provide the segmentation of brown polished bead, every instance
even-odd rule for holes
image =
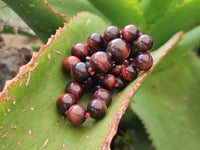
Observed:
[[[84,93],[84,89],[83,89],[82,85],[77,82],[71,81],[73,82],[69,82],[66,87],[65,92],[66,93],[70,93],[74,95],[76,99],[80,98],[83,94]]]
[[[104,41],[100,34],[98,33],[93,33],[88,37],[87,42],[88,46],[93,50],[91,51],[98,51],[103,50],[104,45]]]
[[[103,87],[104,86],[107,88],[112,88],[115,84],[116,80],[115,76],[111,74],[107,74],[102,80]]]
[[[134,25],[128,25],[124,27],[122,33],[124,39],[128,42],[130,42],[136,39],[137,39],[138,35],[139,31],[140,32],[138,28]]]
[[[76,104],[76,105],[71,106],[67,111],[66,114],[67,112],[67,117],[70,122],[75,125],[80,125],[84,123],[86,119],[86,112],[85,108],[81,105]]]
[[[100,89],[96,91],[93,95],[93,99],[99,99],[104,100],[107,106],[107,108],[110,104],[112,100],[112,97],[111,92],[106,89]]]
[[[135,68],[131,65],[125,66],[125,64],[122,68],[122,76],[125,80],[130,81],[131,81],[137,78],[138,73],[137,72]]]
[[[90,61],[91,68],[92,66],[93,71],[98,72],[104,73],[108,72],[111,68],[111,59],[109,55],[106,52],[101,51],[94,53],[91,57],[89,63]]]
[[[146,53],[141,53],[143,54],[139,54],[135,59],[135,62],[134,62],[137,68],[138,67],[140,69],[145,71],[149,69],[153,64],[153,60],[152,56]]]
[[[85,57],[88,56],[88,52],[89,54],[87,46],[85,44],[81,43],[78,43],[74,45],[71,50],[71,54],[74,56],[78,57],[80,60],[85,61]]]
[[[110,26],[106,28],[104,32],[104,39],[109,42],[110,41],[116,38],[119,38],[120,36],[120,29],[119,31],[118,27],[114,26]]]
[[[74,80],[78,81],[82,81],[86,80],[89,76],[89,74],[87,68],[86,63],[82,62],[80,62],[76,63],[72,68],[71,71],[71,75],[74,79]]]
[[[87,112],[91,113],[90,114],[90,117],[94,119],[99,119],[105,116],[106,115],[107,107],[105,101],[98,99],[94,99],[91,101],[90,102],[87,107]]]
[[[112,56],[112,60],[116,61],[117,63],[121,62],[120,63],[124,61],[127,57],[128,58],[130,51],[128,44],[123,40],[119,38],[115,39],[109,42],[107,48],[106,47],[106,52],[111,54]]]
[[[139,52],[146,52],[147,50],[151,50],[153,46],[153,42],[152,38],[148,35],[141,35],[134,43],[134,44],[136,48]]]

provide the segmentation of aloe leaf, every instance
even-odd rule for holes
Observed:
[[[199,71],[200,65],[200,61],[195,56],[190,53],[181,60],[175,65],[166,70],[158,72],[150,77],[152,78],[147,78],[145,83],[143,84],[134,97],[131,104],[132,108],[140,117],[143,121],[156,149],[159,150],[196,150],[196,148],[200,146],[199,141],[200,140],[199,133],[200,133],[199,126],[199,111],[200,113],[199,100],[200,95],[199,92],[199,81],[198,79],[200,75]]]
[[[159,150],[188,150],[186,149],[195,150],[199,145],[199,133],[200,131],[198,125],[199,123],[198,118],[200,107],[198,107],[199,103],[198,98],[200,97],[199,90],[200,90],[198,78],[200,74],[198,70],[199,70],[200,66],[200,62],[198,58],[192,53],[187,51],[192,49],[200,40],[199,36],[200,28],[197,27],[192,30],[184,34],[182,38],[166,55],[158,65],[152,72],[152,75],[147,77],[145,82],[140,87],[135,95],[131,101],[131,107],[134,112],[141,118],[146,127],[148,133],[149,133],[155,147]]]
[[[66,16],[67,20],[71,20],[69,19],[78,13],[83,11],[87,11],[97,15],[103,19],[104,21],[108,22],[108,19],[100,12],[91,4],[86,0],[61,0],[57,1],[53,0],[47,0],[49,4],[50,4],[53,9],[61,14],[67,15]]]
[[[185,0],[169,0],[165,1],[155,0],[148,1],[150,0],[144,0],[140,3],[139,8],[139,10],[144,13],[143,14],[144,18],[147,24],[149,25],[155,22],[158,18],[163,16],[163,14],[165,14],[168,10],[172,9],[184,1]]]
[[[137,2],[132,1],[128,0],[107,0],[89,0],[92,4],[104,14],[110,20],[112,24],[118,26],[119,28],[123,28],[125,25],[130,24],[134,24],[139,26],[141,30],[145,25],[142,15],[142,13],[138,11],[138,9]]]
[[[164,43],[175,33],[181,30],[187,31],[193,28],[199,24],[200,22],[200,17],[199,13],[200,5],[200,1],[198,0],[192,0],[190,1],[186,1],[181,5],[176,6],[173,10],[171,10],[165,13],[165,15],[156,21],[146,32],[153,37],[154,41],[154,49],[158,48],[159,47]]]
[[[12,80],[6,83],[6,85],[0,96],[0,149],[15,149],[16,147],[20,149],[42,149],[40,148],[55,149],[65,148],[74,149],[109,149],[112,138],[116,134],[118,125],[121,118],[129,104],[131,98],[133,94],[139,86],[141,81],[146,77],[148,71],[142,74],[138,79],[127,86],[127,88],[120,92],[113,91],[113,100],[111,105],[108,109],[107,115],[103,119],[96,121],[90,118],[81,126],[75,126],[69,123],[67,119],[63,119],[58,113],[55,103],[59,95],[63,93],[66,85],[72,79],[69,75],[65,75],[62,69],[62,62],[70,53],[72,45],[79,42],[85,42],[90,33],[95,32],[103,33],[106,26],[106,24],[96,16],[88,13],[83,13],[74,18],[69,24],[66,24],[64,28],[58,30],[55,36],[51,37],[46,45],[42,46],[39,52],[35,53],[30,63],[20,69],[19,74]],[[179,39],[182,33],[179,33],[168,43],[167,48],[164,47],[163,51],[159,51],[160,55],[155,60],[154,66],[165,53],[170,46],[174,45]],[[92,93],[86,93],[79,101],[78,103],[86,106],[92,97]]]
[[[59,15],[59,14],[52,10],[51,8],[45,0],[33,0],[35,1],[29,0],[19,0],[15,1],[11,0],[3,0],[6,4],[14,10],[27,24],[44,43],[45,43],[52,34],[54,34],[57,28],[63,26],[63,23],[67,21],[64,16]]]

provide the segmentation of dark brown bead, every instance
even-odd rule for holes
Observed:
[[[128,25],[124,27],[122,33],[124,39],[128,42],[130,42],[136,39],[137,39],[138,35],[139,31],[140,32],[138,28],[134,25]]]
[[[57,100],[56,105],[57,103],[57,108],[59,112],[61,115],[65,115],[65,111],[68,110],[69,107],[75,104],[76,104],[76,99],[74,95],[67,93],[60,95],[58,99]]]
[[[78,57],[74,56],[68,56],[63,62],[63,68],[66,72],[70,73],[71,72],[71,68],[77,63],[81,61],[80,60]]]
[[[153,60],[152,56],[146,53],[141,53],[143,54],[139,54],[135,59],[135,63],[136,67],[138,67],[140,69],[145,71],[149,69],[153,64]]]
[[[90,117],[94,119],[99,119],[105,116],[106,115],[107,107],[105,101],[98,99],[94,99],[91,101],[90,102],[87,107],[87,112],[91,113],[90,114]]]
[[[67,111],[67,117],[70,122],[75,125],[80,125],[84,123],[86,119],[86,112],[85,108],[81,105],[76,104],[76,105],[71,106]]]
[[[144,52],[148,50],[151,50],[153,46],[153,42],[152,38],[148,35],[142,35],[134,42],[135,46],[139,52]]]
[[[100,89],[96,91],[93,95],[93,99],[99,99],[104,100],[107,106],[107,108],[110,104],[112,100],[112,97],[111,92],[106,89]]]
[[[89,76],[88,70],[86,64],[83,62],[79,62],[73,66],[71,70],[71,75],[74,79],[74,80],[78,81],[82,81],[86,80]]]
[[[125,88],[127,84],[127,81],[124,79],[120,77],[116,77],[116,82],[115,87],[119,90],[121,90]]]
[[[101,89],[105,89],[106,88],[101,85],[98,85],[94,87],[93,92],[94,94],[97,90]]]
[[[138,73],[135,68],[131,65],[125,66],[125,64],[122,68],[122,76],[125,80],[130,81],[131,81],[137,78]]]
[[[102,80],[103,87],[104,86],[107,88],[112,88],[115,84],[116,80],[114,75],[110,74],[107,74]]]
[[[100,34],[98,33],[93,33],[88,37],[87,42],[88,46],[94,50],[92,51],[98,51],[103,50],[104,42],[104,41]]]
[[[113,60],[117,62],[122,62],[127,58],[128,58],[130,52],[128,44],[123,40],[119,38],[118,38],[116,39],[115,39],[109,42],[107,47],[106,52],[111,53],[112,55],[112,60]]]
[[[65,93],[70,93],[74,95],[76,99],[80,98],[83,94],[84,93],[84,89],[83,89],[82,85],[77,82],[71,81],[73,82],[69,82],[66,87]]]
[[[108,72],[111,68],[111,59],[109,55],[106,52],[101,51],[94,53],[91,57],[89,63],[90,61],[91,68],[92,66],[93,71],[98,72],[104,73]]]
[[[110,41],[116,38],[119,38],[120,36],[120,29],[119,31],[118,27],[114,26],[110,26],[106,28],[104,32],[104,39],[109,42]]]
[[[74,56],[78,57],[80,60],[85,61],[85,58],[88,54],[88,49],[86,45],[82,43],[78,43],[74,45],[71,50],[71,54]]]

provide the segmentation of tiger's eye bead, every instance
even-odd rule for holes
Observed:
[[[124,27],[122,33],[124,39],[128,42],[130,42],[136,39],[137,39],[138,35],[139,31],[140,32],[138,28],[134,25],[128,25]]]
[[[100,89],[96,91],[93,95],[93,99],[99,99],[104,100],[107,106],[107,108],[110,104],[112,100],[112,97],[111,92],[106,89]]]
[[[94,53],[91,57],[89,63],[90,61],[90,63],[92,67],[93,71],[98,72],[105,73],[109,71],[111,67],[111,59],[109,55],[106,52],[101,51]]]
[[[122,65],[120,63],[119,65],[113,64],[112,68],[111,73],[115,75],[119,75],[120,74],[122,69]]]
[[[99,119],[105,116],[106,115],[107,107],[105,101],[98,99],[94,99],[91,101],[90,102],[87,107],[87,112],[89,112],[91,117],[91,118],[95,119]]]
[[[153,45],[153,41],[151,37],[148,35],[142,35],[134,42],[135,46],[139,52],[144,52],[148,50],[152,49]]]
[[[66,114],[67,112],[67,117],[70,122],[75,125],[80,125],[84,123],[86,119],[86,112],[85,108],[81,105],[76,104],[76,105],[71,106],[67,111]]]
[[[111,53],[112,57],[112,61],[113,60],[117,62],[121,62],[120,63],[124,61],[127,57],[128,58],[130,52],[128,44],[126,42],[119,38],[115,39],[109,42],[107,47],[106,50],[107,53]]]
[[[76,99],[74,95],[67,93],[60,95],[59,98],[58,98],[56,103],[57,107],[58,110],[61,115],[65,115],[65,111],[68,110],[69,107],[75,104],[76,104]]]
[[[102,80],[103,87],[104,86],[107,88],[112,88],[115,84],[116,80],[115,76],[111,74],[107,74]]]
[[[152,56],[146,53],[141,53],[143,54],[140,54],[136,57],[134,62],[136,66],[137,67],[142,70],[146,71],[147,70],[153,65],[153,60]]]
[[[85,58],[88,54],[88,49],[86,45],[82,43],[78,43],[74,45],[71,50],[71,54],[74,56],[78,57],[80,60],[85,61]]]
[[[104,41],[100,34],[98,33],[93,33],[88,37],[87,42],[88,46],[94,50],[97,51],[102,50],[104,45]]]
[[[114,26],[110,26],[106,28],[104,32],[104,39],[109,42],[110,41],[116,38],[119,38],[120,36],[120,29],[119,31],[118,27]]]
[[[63,62],[63,68],[66,72],[70,73],[72,68],[76,63],[80,62],[80,59],[78,57],[74,56],[68,56]]]
[[[122,68],[122,76],[125,80],[130,81],[131,81],[137,78],[138,73],[135,68],[131,65],[125,66],[125,64]]]
[[[83,62],[79,62],[73,66],[71,70],[71,76],[77,81],[82,81],[86,80],[89,76],[89,75],[86,64]]]
[[[66,87],[65,92],[66,93],[70,93],[74,95],[76,99],[80,98],[83,94],[84,90],[82,86],[80,86],[82,85],[77,82],[71,81],[73,82],[69,82]]]

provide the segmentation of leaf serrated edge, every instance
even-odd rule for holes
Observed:
[[[68,20],[67,21],[66,16],[55,11],[46,0],[42,0],[43,2],[47,7],[48,8],[55,14],[59,16],[65,20],[67,24]]]
[[[124,97],[118,112],[114,115],[111,126],[110,130],[105,138],[105,139],[101,146],[102,150],[106,150],[110,149],[110,144],[113,138],[117,132],[117,127],[123,115],[128,107],[130,103],[131,99],[138,88],[144,80],[148,73],[153,71],[151,70],[156,66],[159,61],[159,60],[163,58],[167,52],[168,51],[174,46],[183,34],[183,31],[181,31],[175,35],[176,37],[174,41],[169,46],[165,48],[160,56],[154,60],[153,66],[149,70],[145,72],[137,78],[136,82],[134,84],[131,88],[126,96]],[[138,114],[131,108],[131,109],[140,119],[142,121]],[[146,131],[146,128],[144,124],[145,129]]]
[[[21,66],[17,75],[11,80],[6,81],[4,88],[1,94],[0,95],[0,106],[2,105],[1,101],[6,100],[6,101],[13,100],[15,99],[11,97],[9,91],[11,88],[11,87],[15,85],[26,75],[28,76],[28,81],[30,78],[30,72],[33,72],[39,63],[39,62],[36,61],[38,57],[43,55],[42,53],[44,52],[45,54],[45,49],[50,46],[53,41],[58,37],[60,36],[60,32],[62,32],[65,28],[71,24],[71,22],[79,18],[79,16],[88,13],[86,12],[80,12],[82,13],[78,13],[77,16],[72,17],[68,23],[64,23],[64,26],[62,28],[60,27],[57,29],[55,35],[51,35],[51,37],[50,37],[45,45],[41,45],[40,50],[38,52],[34,53],[30,61],[25,65]],[[27,82],[25,86],[28,86]],[[44,1],[46,0],[42,0]]]

